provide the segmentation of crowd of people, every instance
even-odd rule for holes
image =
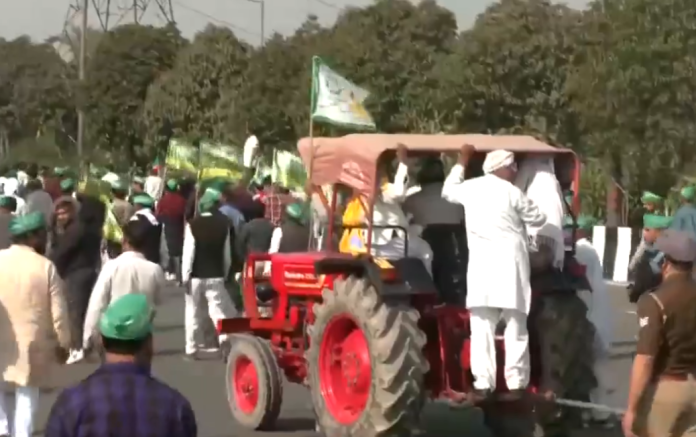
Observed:
[[[195,436],[195,419],[188,403],[180,395],[148,376],[152,350],[151,325],[167,282],[185,285],[185,358],[196,360],[203,342],[201,327],[204,321],[235,317],[242,309],[233,285],[248,251],[290,250],[287,242],[294,232],[286,230],[279,247],[272,248],[274,229],[302,226],[309,230],[305,208],[284,188],[272,184],[268,177],[252,181],[259,143],[251,142],[245,155],[246,171],[241,181],[218,180],[205,184],[171,178],[165,181],[155,168],[147,178],[124,179],[112,172],[91,177],[109,188],[108,197],[89,189],[89,183],[78,183],[68,168],[47,169],[30,165],[6,172],[0,183],[4,195],[0,199],[0,258],[6,259],[0,267],[0,280],[6,281],[0,292],[1,320],[7,322],[0,333],[0,367],[4,384],[0,405],[0,436],[31,436],[40,389],[51,385],[50,368],[55,363],[73,364],[98,351],[106,363],[80,386],[65,391],[54,407],[47,432],[56,436],[93,435],[114,415],[112,408],[124,415],[118,431],[110,421],[108,435],[139,435],[142,425],[155,426],[162,421],[162,436]],[[113,392],[107,387],[131,387],[143,396],[141,406],[121,402],[125,392]],[[148,407],[166,401],[175,403],[179,409],[170,417]],[[8,417],[7,393],[14,392],[14,418]],[[75,427],[96,427],[74,434]],[[133,417],[141,422],[128,424]]]
[[[185,285],[185,359],[199,359],[203,322],[236,317],[243,310],[237,282],[249,252],[304,252],[312,245],[353,252],[367,249],[365,230],[350,227],[367,221],[360,193],[336,193],[345,226],[334,241],[325,241],[330,213],[314,192],[305,203],[268,179],[253,180],[259,146],[254,136],[245,144],[243,176],[239,181],[215,180],[205,184],[163,177],[157,168],[146,178],[124,179],[110,171],[98,178],[110,188],[108,197],[90,192],[65,168],[45,169],[27,166],[6,173],[0,182],[4,196],[0,197],[0,280],[6,285],[0,288],[0,319],[9,325],[0,328],[0,362],[5,392],[15,391],[15,415],[10,421],[5,396],[0,396],[0,436],[31,436],[40,389],[49,384],[51,363],[77,363],[96,350],[102,353],[104,365],[78,386],[65,390],[53,407],[47,434],[61,437],[103,434],[133,436],[161,425],[163,432],[146,435],[196,436],[196,426],[191,407],[181,395],[151,377],[152,325],[167,281]],[[405,145],[396,151],[396,164],[379,162],[371,241],[372,255],[394,261],[407,255],[419,259],[447,302],[466,305],[470,312],[471,360],[475,396],[485,399],[495,391],[497,375],[495,351],[496,328],[501,320],[505,325],[505,382],[513,397],[524,392],[529,384],[530,366],[527,319],[531,306],[530,274],[541,267],[563,268],[568,242],[564,229],[575,229],[575,256],[585,267],[592,292],[583,295],[596,331],[596,372],[601,381],[592,398],[601,404],[611,388],[604,375],[613,331],[600,258],[590,241],[596,219],[572,215],[555,174],[553,159],[544,156],[519,159],[503,149],[486,154],[481,177],[465,177],[475,149],[466,145],[448,176],[441,158],[424,158],[415,173]],[[671,374],[669,381],[691,383],[691,339],[684,328],[690,321],[684,308],[696,310],[696,284],[690,274],[696,254],[696,225],[695,190],[682,192],[686,202],[673,219],[650,212],[645,216],[644,247],[634,268],[651,272],[653,280],[638,301],[641,330],[624,428],[627,434],[637,430],[636,417],[646,411],[647,429],[665,429],[667,418],[655,405],[638,403],[656,380]],[[652,194],[644,198],[649,211],[657,202]],[[681,411],[691,412],[694,407],[680,404]],[[221,335],[217,343],[224,346],[228,339]],[[151,408],[165,403],[171,409]]]

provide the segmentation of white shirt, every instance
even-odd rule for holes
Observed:
[[[403,205],[403,209],[406,214],[412,216],[413,223],[424,227],[433,224],[460,224],[464,219],[464,208],[459,204],[449,202],[442,197],[442,193],[443,183],[431,183],[423,186],[416,192],[408,196]]]
[[[110,303],[125,295],[138,293],[146,295],[152,306],[157,306],[160,302],[162,292],[166,284],[163,269],[158,265],[149,261],[139,252],[127,251],[115,258],[108,261],[103,265],[90,297],[84,328],[83,346],[87,348],[96,329],[100,317]]]
[[[146,178],[144,185],[144,191],[155,200],[159,200],[161,196],[163,191],[164,185],[162,178],[158,176],[151,175]]]
[[[392,226],[401,226],[408,229],[408,220],[400,204],[405,200],[407,188],[408,168],[405,164],[399,163],[394,179],[394,183],[387,183],[375,201],[374,207],[373,220],[373,225]],[[389,243],[395,234],[394,229],[373,229],[372,238],[373,244],[382,245]],[[397,232],[396,234],[403,238],[403,232]]]
[[[601,263],[600,257],[593,245],[586,238],[577,240],[575,255],[577,261],[585,266],[586,270],[586,276],[592,289],[591,291],[583,291],[580,295],[588,309],[588,319],[592,322],[595,327],[596,333],[595,352],[599,355],[605,356],[609,353],[613,339],[613,319],[611,302],[603,275],[603,269]]]
[[[17,173],[17,179],[19,188],[20,187],[25,187],[29,180],[30,179],[27,173],[21,170],[20,169]]]
[[[187,223],[185,227],[185,231],[182,255],[182,278],[183,282],[187,282],[191,279],[193,264],[195,256],[195,237],[194,237],[189,224]],[[232,263],[230,247],[230,233],[228,232],[223,248],[223,272],[229,272]],[[205,213],[201,213],[200,216],[210,216],[212,213],[207,212]]]
[[[531,303],[530,270],[527,237],[525,227],[531,225],[539,226],[544,223],[545,217],[520,189],[509,182],[491,174],[464,181],[464,168],[457,163],[452,169],[443,186],[442,195],[447,201],[459,203],[464,206],[467,238],[469,250],[467,307],[487,307],[518,310],[528,314]]]
[[[246,139],[243,150],[243,163],[244,167],[249,168],[254,168],[254,160],[256,152],[259,146],[259,141],[255,135],[251,135]]]

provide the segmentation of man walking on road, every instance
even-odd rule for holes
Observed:
[[[179,392],[151,376],[153,349],[152,321],[153,310],[144,294],[128,294],[118,299],[111,304],[100,319],[99,328],[104,354],[104,364],[79,384],[63,391],[53,405],[47,424],[45,434],[51,437],[77,437],[96,436],[123,437],[197,437],[197,427],[195,415],[188,400]]]
[[[83,332],[83,350],[89,350],[96,330],[97,322],[108,305],[124,295],[137,293],[145,295],[154,309],[159,303],[161,294],[166,284],[164,273],[160,266],[147,260],[143,253],[145,245],[147,228],[139,221],[131,221],[123,228],[123,253],[114,259],[108,261],[102,268],[91,294]]]
[[[41,213],[37,212],[14,218],[8,228],[14,242],[11,247],[0,251],[0,347],[0,367],[3,371],[2,376],[3,390],[0,394],[0,436],[31,437],[33,430],[33,418],[37,408],[41,388],[52,387],[51,371],[53,366],[64,362],[70,342],[70,330],[63,284],[54,265],[42,255],[46,245],[46,225]],[[14,418],[9,417],[9,401],[8,390],[14,392]]]
[[[196,338],[200,330],[200,302],[207,304],[209,317],[215,322],[221,319],[234,317],[236,312],[231,298],[225,287],[225,279],[231,272],[233,246],[234,242],[234,227],[227,217],[218,210],[221,192],[208,188],[199,201],[199,214],[186,225],[183,249],[182,266],[183,280],[187,287],[185,298],[185,352],[188,359],[197,359],[197,345]],[[226,340],[226,335],[221,335],[219,339],[221,346]]]
[[[501,318],[506,324],[504,335],[505,349],[505,372],[506,382],[512,397],[520,396],[529,383],[530,369],[527,318],[531,306],[530,261],[525,226],[542,226],[546,217],[513,183],[516,167],[513,154],[509,151],[499,150],[488,153],[483,164],[484,176],[464,181],[464,172],[475,151],[472,145],[462,147],[459,163],[453,167],[443,186],[442,194],[445,199],[464,206],[468,246],[470,251],[467,278],[468,289],[466,303],[470,313],[471,345],[471,362],[476,397],[485,398],[495,390],[497,373],[495,338],[495,330]]]

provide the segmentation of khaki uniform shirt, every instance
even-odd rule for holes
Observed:
[[[53,365],[58,364],[56,351],[59,345],[67,349],[70,343],[70,331],[63,284],[53,263],[27,246],[13,245],[9,248],[0,251],[0,339],[0,367],[4,381],[21,386],[52,387],[51,372]]]
[[[690,273],[678,273],[667,277],[657,289],[642,296],[638,302],[637,313],[640,327],[637,346],[637,353],[654,357],[655,363],[655,377],[662,375],[675,375],[696,374],[696,283]]]

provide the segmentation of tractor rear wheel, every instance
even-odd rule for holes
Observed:
[[[421,410],[425,401],[424,376],[430,367],[423,352],[427,336],[418,328],[419,312],[404,303],[385,302],[370,283],[363,278],[350,277],[334,282],[334,290],[323,289],[323,302],[314,306],[315,323],[308,328],[310,344],[308,352],[309,382],[318,428],[326,437],[409,437],[418,426]]]
[[[228,403],[233,416],[237,422],[246,428],[256,430],[269,430],[273,428],[279,415],[283,396],[283,382],[281,372],[274,354],[269,345],[263,340],[247,334],[239,334],[230,337],[230,350],[227,360],[226,382]]]
[[[537,332],[542,373],[541,382],[542,392],[551,390],[558,397],[584,401],[589,400],[590,391],[598,385],[593,371],[594,357],[594,345],[595,329],[587,317],[587,308],[581,298],[575,293],[570,291],[544,295],[541,299],[541,305],[534,319],[534,325]],[[538,409],[538,419],[547,437],[565,436],[569,430],[581,424],[581,411],[563,408],[550,408],[543,406]]]

